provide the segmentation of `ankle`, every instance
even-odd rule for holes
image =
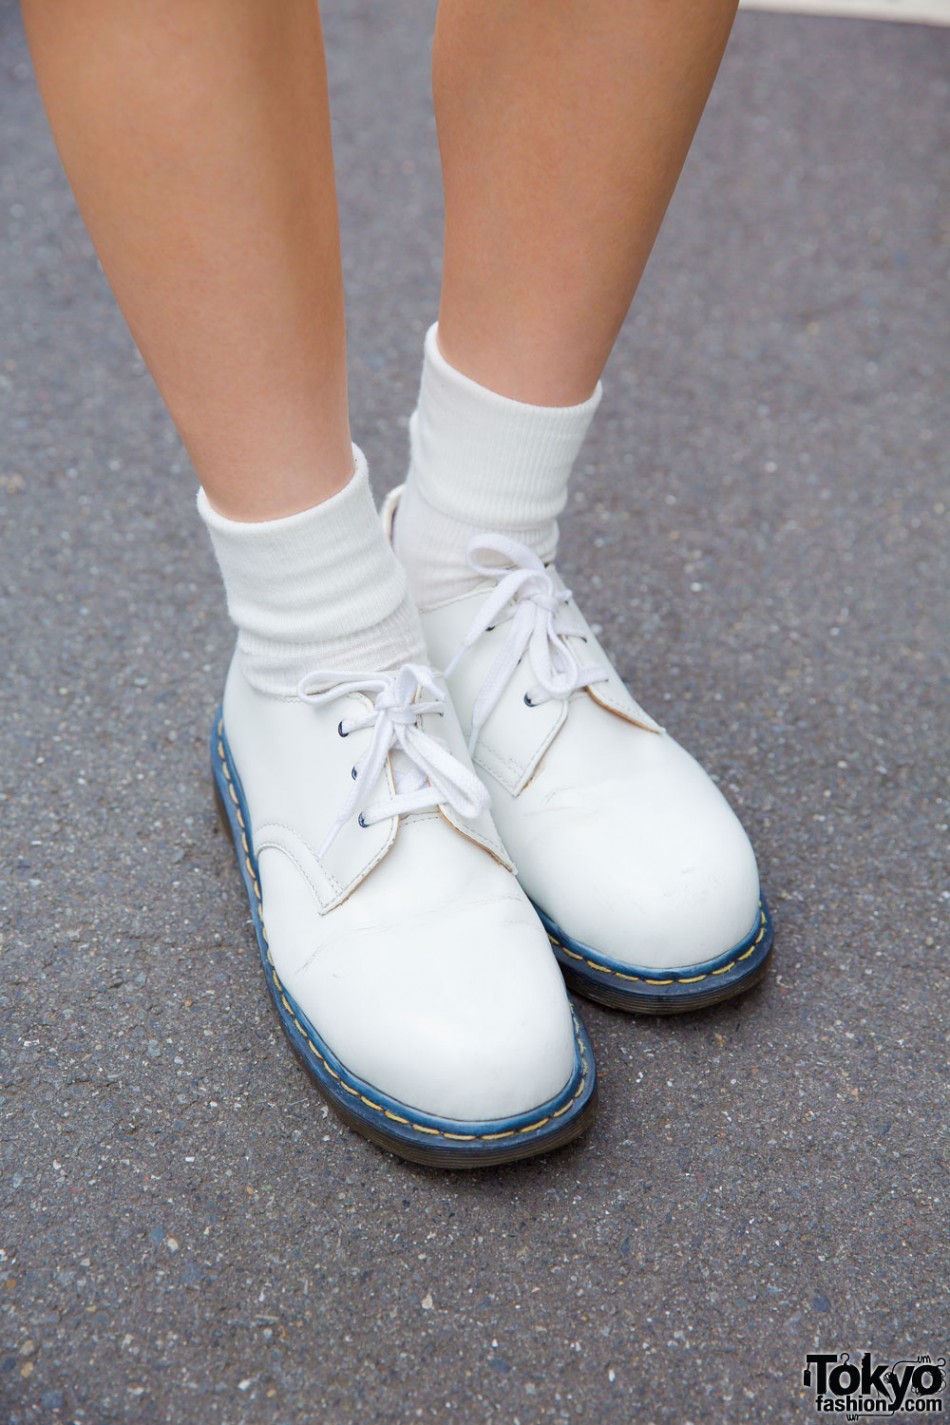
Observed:
[[[396,551],[407,568],[414,597],[423,609],[465,593],[479,582],[468,566],[465,552],[472,536],[487,531],[508,533],[548,563],[555,555],[558,536],[557,518],[565,506],[571,470],[602,395],[600,383],[587,401],[571,407],[539,407],[518,402],[478,384],[450,366],[439,350],[437,323],[427,332],[419,398],[410,423],[411,463],[394,535]]]

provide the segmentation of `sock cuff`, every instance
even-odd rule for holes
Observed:
[[[266,691],[292,692],[302,674],[296,669],[318,654],[325,660],[331,650],[347,655],[345,662],[376,670],[387,665],[405,648],[414,656],[421,646],[416,614],[409,597],[407,577],[384,536],[370,488],[366,462],[361,449],[353,445],[354,473],[343,489],[311,509],[284,518],[260,522],[233,521],[214,510],[203,489],[197,495],[198,512],[207,527],[225,585],[229,614],[236,626],[248,680]]]
[[[315,543],[322,546],[345,529],[354,516],[360,517],[359,506],[372,501],[366,458],[358,446],[352,444],[354,470],[346,485],[327,500],[299,513],[266,521],[243,521],[230,519],[215,510],[202,487],[197,492],[198,511],[212,538],[216,553],[221,546],[225,553],[243,551],[252,558],[263,559],[277,555],[282,558],[292,557],[303,549],[313,550]]]
[[[603,392],[600,381],[587,401],[568,407],[536,406],[514,400],[477,383],[447,363],[438,345],[438,323],[433,324],[426,333],[422,376],[417,407],[409,421],[413,479],[420,493],[436,511],[474,525],[528,526],[555,519],[565,506],[569,476]]]

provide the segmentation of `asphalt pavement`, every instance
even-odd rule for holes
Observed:
[[[16,8],[0,2],[0,633],[1,1071],[0,1418],[9,1425],[258,1425],[391,1421],[756,1423],[817,1420],[806,1354],[869,1351],[886,1363],[948,1355],[946,1105],[947,592],[950,29],[743,13],[635,307],[617,345],[563,530],[562,569],[639,698],[715,775],[750,829],[777,922],[773,971],[747,998],[687,1019],[636,1018],[585,1006],[602,1078],[600,1119],[586,1139],[554,1156],[483,1174],[457,1176],[399,1163],[329,1116],[286,1042],[267,996],[240,883],[213,811],[205,745],[232,643],[210,549],[194,510],[194,477],[103,280],[46,131]],[[402,476],[423,332],[436,312],[441,204],[428,75],[432,3],[326,5],[349,299],[354,436],[366,449],[379,496]]]

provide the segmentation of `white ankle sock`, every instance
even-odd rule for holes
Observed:
[[[483,387],[451,366],[439,350],[435,323],[426,334],[421,385],[416,409],[410,420],[411,463],[394,528],[394,545],[409,574],[410,589],[419,608],[428,609],[466,593],[479,582],[466,561],[466,546],[473,535],[490,530],[508,533],[530,547],[546,563],[555,557],[558,535],[557,517],[566,505],[568,481],[579,450],[603,393],[600,382],[587,402],[569,407],[542,407],[520,403]]]
[[[294,696],[300,679],[319,668],[378,672],[397,668],[405,662],[427,662],[417,612],[409,594],[406,575],[385,539],[370,489],[365,457],[354,444],[355,471],[347,486],[322,504],[296,515],[265,522],[237,522],[224,517],[212,508],[203,490],[198,493],[198,510],[209,531],[225,585],[230,616],[237,627],[242,668],[249,682],[260,691],[278,696]]]

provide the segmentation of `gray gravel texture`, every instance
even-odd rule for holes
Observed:
[[[458,1176],[401,1165],[329,1117],[283,1037],[266,993],[237,872],[212,810],[205,745],[232,641],[187,462],[102,278],[44,126],[16,8],[1,5],[0,512],[3,1120],[0,1405],[2,1421],[232,1425],[386,1421],[786,1422],[817,1418],[801,1377],[806,1351],[868,1348],[887,1360],[947,1349],[947,1175],[939,1160],[944,1016],[946,667],[947,345],[949,30],[743,14],[644,284],[607,370],[606,395],[563,528],[563,568],[639,697],[711,769],[752,832],[778,925],[773,973],[746,999],[685,1020],[636,1019],[585,1007],[602,1075],[602,1113],[589,1138],[556,1156],[481,1175]],[[381,494],[401,476],[422,337],[437,305],[441,198],[428,86],[430,2],[326,6],[350,302],[353,421]]]

